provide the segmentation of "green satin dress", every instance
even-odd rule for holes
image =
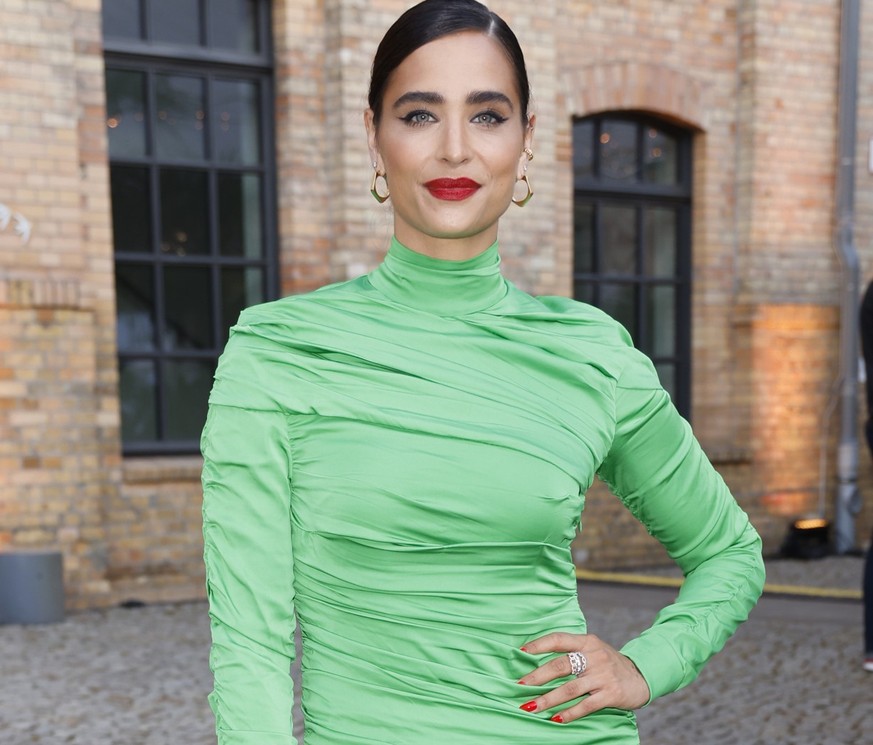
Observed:
[[[497,244],[469,261],[441,261],[413,252],[394,240],[382,265],[365,277],[245,310],[218,366],[203,438],[204,536],[212,634],[213,706],[220,745],[291,745],[293,635],[296,617],[301,627],[305,745],[626,745],[639,742],[634,714],[612,708],[564,725],[549,720],[554,711],[529,714],[518,707],[548,687],[519,686],[516,680],[549,658],[527,655],[519,647],[552,630],[585,633],[570,550],[589,485],[598,473],[686,572],[686,581],[675,603],[662,611],[651,628],[624,646],[657,697],[687,684],[745,618],[761,592],[763,573],[759,538],[658,383],[654,369],[620,326],[598,310],[565,298],[528,296],[501,277]]]

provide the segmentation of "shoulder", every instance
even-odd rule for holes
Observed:
[[[528,295],[512,285],[507,303],[502,309],[501,314],[532,326],[539,332],[596,344],[616,351],[633,348],[633,342],[630,335],[622,325],[602,310],[593,306],[567,297],[546,295],[538,296]]]
[[[606,334],[621,337],[622,343],[631,344],[631,336],[621,324],[599,308],[577,300],[561,296],[543,295],[532,298],[544,308],[566,318],[576,318],[598,327]]]
[[[234,329],[245,327],[281,323],[297,316],[309,308],[328,306],[352,301],[360,296],[365,289],[364,277],[327,285],[310,292],[287,296],[280,299],[251,306],[243,310]]]
[[[252,306],[242,311],[237,322],[229,331],[229,337],[218,363],[210,402],[262,408],[276,408],[277,381],[284,380],[305,365],[307,360],[323,341],[324,334],[341,325],[343,321],[334,314],[343,314],[359,294],[358,279],[322,287],[314,291]]]
[[[593,343],[603,356],[610,359],[619,388],[654,389],[661,387],[654,365],[646,355],[635,347],[632,337],[625,327],[602,310],[586,303],[560,296],[537,296],[530,298],[552,317],[563,334]]]

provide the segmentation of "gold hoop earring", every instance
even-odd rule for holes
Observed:
[[[379,204],[382,204],[390,198],[390,190],[387,190],[384,195],[379,192],[377,188],[377,180],[381,177],[385,182],[387,188],[387,179],[385,173],[381,173],[376,169],[374,169],[373,177],[371,183],[370,192]]]
[[[526,154],[528,161],[532,161],[534,157],[533,151],[529,147],[525,147],[523,151]]]
[[[525,183],[527,191],[526,195],[520,199],[512,198],[512,202],[519,207],[524,207],[530,200],[534,194],[533,189],[528,179],[527,174],[524,174],[519,180]]]

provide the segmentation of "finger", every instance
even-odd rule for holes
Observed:
[[[545,711],[565,704],[586,695],[590,694],[593,688],[590,682],[582,678],[576,678],[556,688],[521,705],[521,709],[530,713]]]
[[[578,703],[566,709],[560,711],[551,717],[552,721],[565,724],[593,713],[610,705],[602,693],[595,691]]]
[[[521,678],[518,682],[523,685],[541,685],[558,678],[566,677],[572,674],[570,662],[566,654],[563,654],[545,663]]]
[[[593,635],[583,634],[573,634],[565,632],[554,632],[527,642],[520,649],[530,654],[541,654],[549,652],[566,652],[583,650],[586,643],[593,638],[597,639]]]

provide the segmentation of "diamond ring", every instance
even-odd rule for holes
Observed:
[[[571,674],[577,677],[581,676],[586,670],[588,665],[587,659],[583,653],[574,651],[566,654],[570,662]]]

